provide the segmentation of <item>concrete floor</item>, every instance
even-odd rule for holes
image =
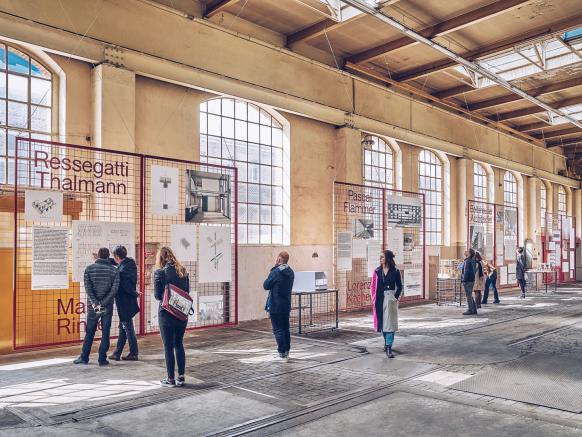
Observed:
[[[511,293],[502,295],[502,304],[485,306],[478,317],[462,317],[462,308],[427,305],[400,309],[401,328],[395,342],[396,359],[386,359],[379,336],[371,331],[371,315],[364,313],[342,315],[339,331],[293,338],[293,359],[287,364],[272,361],[274,344],[267,322],[246,323],[237,328],[197,331],[186,334],[188,386],[174,389],[162,388],[155,382],[164,376],[161,341],[156,335],[140,339],[141,361],[132,363],[117,362],[104,369],[94,364],[78,367],[70,363],[78,353],[78,346],[0,357],[0,436],[57,436],[276,435],[321,436],[331,435],[452,436],[582,436],[582,368],[574,364],[582,358],[582,286],[567,286],[552,295],[533,295],[524,301]]]

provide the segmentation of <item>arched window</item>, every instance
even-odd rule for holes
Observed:
[[[506,171],[504,175],[504,205],[507,206],[518,207],[518,189],[516,177],[510,172]]]
[[[226,98],[218,98],[202,103],[200,107],[200,156],[202,162],[238,167],[238,203],[239,244],[289,244],[289,155],[285,140],[286,133],[283,125],[267,111],[252,103]]]
[[[35,139],[49,140],[52,128],[52,106],[53,78],[51,72],[39,62],[17,48],[0,42],[0,184],[14,184],[14,159],[16,152],[16,137],[23,137]],[[22,143],[18,151],[19,173],[19,183],[23,183],[27,179],[22,175],[30,172],[31,149],[29,143]]]
[[[488,202],[488,177],[487,173],[485,169],[482,165],[478,163],[474,163],[474,201],[484,202]]]
[[[394,167],[393,152],[389,145],[380,137],[372,135],[366,135],[362,141],[363,147],[363,176],[364,184],[374,186],[385,188],[394,188]]]
[[[567,212],[567,197],[566,192],[563,186],[559,186],[558,189],[558,215],[561,216],[566,216]]]
[[[547,204],[547,189],[545,184],[542,180],[541,184],[540,195],[540,218],[541,228],[545,228],[546,226]]]
[[[426,244],[431,245],[442,245],[442,220],[443,210],[442,177],[442,164],[436,154],[427,150],[422,150],[419,156],[419,192],[425,194],[425,207]]]

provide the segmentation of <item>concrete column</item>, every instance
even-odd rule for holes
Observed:
[[[451,204],[451,216],[455,210],[457,226],[456,227],[457,235],[456,242],[459,249],[466,247],[467,241],[467,212],[468,201],[474,199],[474,177],[473,159],[461,158],[456,161],[457,173],[456,181],[452,181],[453,190],[456,194],[456,205]]]
[[[524,177],[524,186],[527,208],[523,208],[526,213],[526,224],[525,237],[531,239],[534,243],[534,250],[533,252],[534,262],[538,262],[542,259],[541,248],[541,234],[542,230],[541,225],[541,188],[542,182],[539,178],[533,177]]]
[[[494,168],[494,196],[493,203],[504,205],[504,189],[503,185],[504,185],[503,181],[505,170],[498,168]]]
[[[574,220],[576,227],[576,235],[578,238],[582,238],[582,189],[576,189],[572,191],[573,196]]]
[[[343,127],[336,130],[335,165],[335,180],[339,182],[344,182],[358,184],[362,184],[363,180],[363,157],[361,141],[362,135],[360,131],[347,127]]]
[[[100,64],[92,70],[93,127],[92,140],[93,146],[131,152],[135,151],[135,73],[109,64]]]
[[[422,149],[407,144],[399,143],[402,151],[402,190],[406,191],[417,192],[419,191],[419,165],[418,161],[419,155]]]

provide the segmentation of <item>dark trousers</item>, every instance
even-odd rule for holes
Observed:
[[[525,295],[526,291],[526,280],[524,279],[518,279],[519,286],[523,295]]]
[[[185,352],[183,343],[183,339],[187,325],[187,321],[183,321],[177,318],[162,309],[159,313],[159,321],[160,333],[163,341],[168,378],[172,380],[175,379],[175,368],[177,362],[178,371],[178,375],[185,375]]]
[[[494,302],[497,303],[499,302],[499,298],[498,291],[496,285],[497,278],[497,274],[495,273],[486,279],[483,296],[482,301],[483,304],[486,304],[488,299],[489,294],[489,290],[490,286],[493,290],[494,296]]]
[[[474,282],[464,282],[463,285],[467,300],[468,307],[468,311],[473,314],[477,314],[477,311],[476,304],[473,297],[473,292]]]
[[[98,352],[98,362],[104,362],[107,358],[107,354],[110,344],[110,330],[112,322],[113,309],[113,305],[109,306],[100,314],[95,313],[92,305],[88,305],[88,308],[86,324],[86,331],[82,348],[81,357],[84,361],[89,361],[89,357],[99,321],[101,321],[102,336]]]
[[[126,343],[129,343],[129,354],[131,355],[138,356],[138,346],[136,334],[134,329],[133,320],[131,319],[127,321],[121,321],[119,325],[119,334],[114,354],[118,356],[121,356]]]
[[[290,351],[291,343],[290,331],[289,322],[289,313],[285,313],[281,314],[270,314],[271,321],[273,333],[275,337],[277,344],[277,349],[279,354],[286,354]]]

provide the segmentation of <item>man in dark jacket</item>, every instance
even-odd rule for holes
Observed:
[[[467,300],[468,306],[468,310],[462,313],[465,315],[476,315],[477,311],[476,304],[473,298],[473,289],[475,281],[476,271],[476,263],[474,259],[475,253],[474,249],[469,249],[465,251],[465,259],[463,264],[461,281],[463,285]]]
[[[286,362],[289,360],[289,355],[291,343],[289,323],[289,319],[291,308],[291,295],[294,279],[294,271],[288,266],[289,254],[286,252],[282,252],[277,256],[276,264],[271,270],[263,285],[264,289],[269,291],[265,309],[269,313],[273,331],[277,344],[278,358]]]
[[[113,252],[114,260],[116,264],[120,279],[119,288],[115,298],[115,301],[120,322],[119,327],[119,334],[115,351],[109,358],[116,361],[122,360],[134,361],[138,361],[138,345],[132,318],[139,312],[138,298],[140,294],[136,289],[137,283],[137,267],[135,261],[131,258],[127,258],[127,249],[123,246],[117,246]],[[129,343],[129,354],[122,358],[122,354],[126,341]]]
[[[114,299],[119,286],[119,274],[116,268],[112,266],[109,260],[109,249],[105,248],[100,248],[98,252],[98,259],[86,268],[84,274],[84,284],[88,299],[88,305],[86,327],[86,331],[81,354],[74,362],[76,364],[88,364],[92,345],[99,321],[101,321],[102,336],[99,350],[98,361],[100,366],[108,365],[107,357],[110,341],[110,330],[112,321],[113,305]]]
[[[525,278],[526,268],[526,260],[524,251],[523,247],[519,247],[517,251],[516,268],[516,278],[518,282],[519,286],[521,290],[521,297],[523,300],[526,296],[526,282]]]

